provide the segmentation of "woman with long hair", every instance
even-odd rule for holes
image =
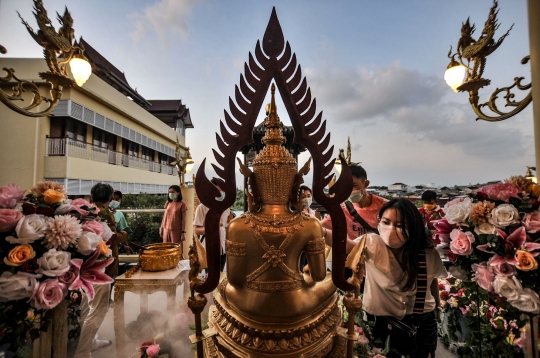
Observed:
[[[182,200],[181,188],[177,185],[171,185],[169,189],[167,200],[164,207],[165,211],[160,230],[160,235],[162,238],[164,243],[168,242],[179,243],[182,251],[182,243],[185,239],[185,229],[187,205]],[[181,251],[182,259],[183,257],[183,252]]]
[[[375,326],[372,332],[373,337],[382,347],[390,336],[389,342],[391,349],[387,357],[399,357],[408,355],[412,357],[435,357],[437,342],[437,321],[440,317],[440,300],[437,278],[447,277],[447,273],[439,255],[426,235],[421,215],[415,205],[408,200],[399,198],[392,200],[384,204],[379,213],[378,233],[367,234],[366,241],[366,274],[364,292],[364,308],[370,321],[375,321]]]

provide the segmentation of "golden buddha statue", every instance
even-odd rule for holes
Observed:
[[[330,275],[326,272],[323,230],[318,220],[296,209],[298,202],[299,186],[303,181],[302,176],[308,172],[310,160],[298,173],[296,161],[283,145],[282,124],[277,114],[274,95],[276,87],[272,83],[272,98],[265,124],[266,133],[263,139],[265,146],[253,161],[253,171],[240,163],[241,171],[248,179],[250,189],[247,193],[249,201],[249,211],[233,220],[228,227],[226,244],[227,260],[227,276],[219,285],[219,292],[214,293],[214,305],[210,309],[209,326],[215,329],[215,339],[206,343],[216,345],[214,349],[207,347],[206,352],[219,351],[224,357],[344,357],[345,340],[337,335],[336,330],[342,323],[342,313],[337,304],[338,296]],[[307,253],[308,268],[300,273],[299,260],[302,251]]]

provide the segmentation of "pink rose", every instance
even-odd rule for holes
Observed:
[[[11,209],[16,207],[17,202],[22,200],[25,191],[20,188],[14,184],[10,184],[0,188],[0,208],[4,208]]]
[[[540,231],[540,212],[538,211],[534,211],[534,212],[526,214],[523,219],[523,225],[528,233],[536,233]]]
[[[472,243],[475,241],[474,235],[470,232],[463,232],[455,228],[450,234],[451,243],[450,244],[450,250],[454,253],[458,255],[466,256],[470,255],[473,251]]]
[[[498,275],[499,276],[510,277],[516,274],[517,272],[514,266],[506,262],[502,262],[501,263],[499,259],[498,262],[493,263],[496,256],[494,256],[488,260],[488,265],[492,267],[494,274]]]
[[[485,186],[481,188],[476,191],[477,194],[484,194],[489,198],[493,200],[497,200],[501,201],[508,202],[510,197],[518,197],[518,194],[523,192],[512,184],[508,183],[500,183],[498,184],[493,184]]]
[[[59,282],[57,278],[52,279],[48,279],[40,283],[31,301],[33,307],[37,309],[51,309],[57,306],[68,294],[68,290],[65,284]]]
[[[64,273],[58,277],[59,282],[65,284],[68,288],[79,278],[80,274],[80,270],[75,264],[74,266],[71,262],[69,271],[68,271]]]
[[[74,206],[89,206],[87,207],[96,206],[91,204],[88,201],[82,198],[78,198],[71,201],[70,204]]]
[[[475,272],[476,282],[477,280],[478,285],[489,292],[493,290],[493,281],[495,277],[492,267],[488,266],[486,262],[482,262],[481,264],[472,264],[472,268]]]
[[[0,209],[0,232],[8,232],[14,229],[17,225],[18,221],[25,216],[19,211],[14,209]]]
[[[155,345],[151,345],[147,348],[146,353],[149,358],[157,358],[159,354],[160,348],[159,344],[153,344]]]
[[[84,232],[91,232],[97,234],[98,236],[102,236],[104,231],[104,229],[100,222],[93,220],[87,220],[82,224],[82,228]]]
[[[85,217],[86,216],[91,215],[95,216],[89,211],[82,208],[84,206],[88,208],[89,209],[96,208],[93,213],[97,213],[97,208],[94,204],[90,204],[87,200],[80,198],[71,201],[70,204],[73,208],[75,210],[79,212],[81,218]]]

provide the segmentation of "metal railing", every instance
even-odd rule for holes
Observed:
[[[71,156],[117,165],[134,168],[171,175],[177,175],[177,169],[171,166],[129,155],[111,150],[88,143],[79,141],[69,138],[60,138],[46,137],[46,156]]]

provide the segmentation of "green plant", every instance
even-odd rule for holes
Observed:
[[[163,212],[157,213],[126,213],[125,215],[128,225],[134,231],[128,236],[128,241],[141,246],[147,245],[152,243],[163,242],[158,232],[163,218]],[[151,194],[125,194],[122,198],[122,202],[121,209],[163,209],[165,201],[167,200],[165,195]]]

